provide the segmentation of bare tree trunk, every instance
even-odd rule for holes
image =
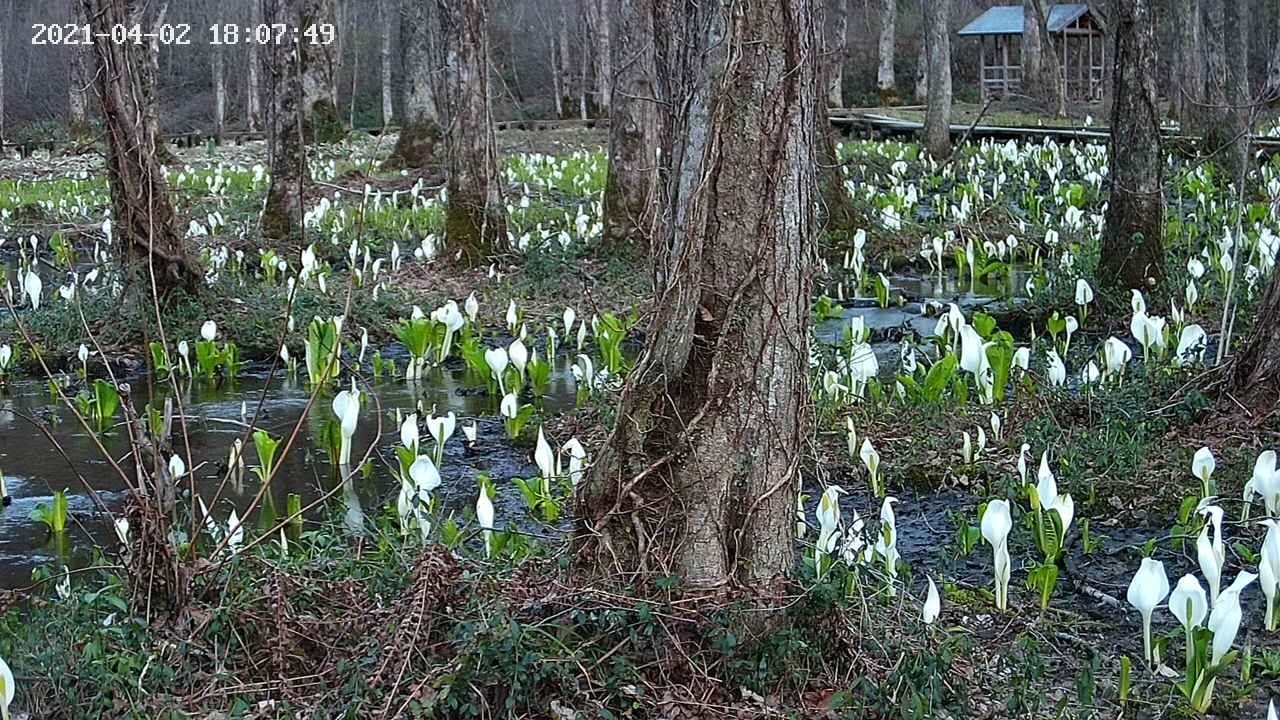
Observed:
[[[268,119],[270,130],[271,177],[266,201],[260,221],[260,230],[263,238],[281,242],[300,242],[303,211],[303,187],[308,178],[304,154],[302,103],[305,54],[295,44],[266,44],[267,68],[270,84],[270,110]],[[311,0],[265,0],[265,23],[292,23],[304,15],[304,4]]]
[[[1251,127],[1249,122],[1253,112],[1248,72],[1249,45],[1248,40],[1250,24],[1248,20],[1249,10],[1243,2],[1225,2],[1224,7],[1223,29],[1224,35],[1224,46],[1232,48],[1226,55],[1226,95],[1228,106],[1223,113],[1228,122],[1230,150],[1223,155],[1223,165],[1239,183],[1243,183],[1250,164],[1249,153]]]
[[[927,103],[928,83],[928,44],[925,37],[927,31],[921,33],[921,42],[919,42],[916,66],[914,92],[914,100],[919,103]]]
[[[1066,101],[1065,78],[1059,56],[1060,50],[1054,40],[1054,36],[1048,32],[1047,22],[1049,9],[1044,0],[1025,0],[1031,6],[1036,19],[1036,31],[1041,39],[1040,72],[1036,79],[1037,97],[1043,101],[1047,109],[1059,117],[1065,116]],[[1066,36],[1060,36],[1062,42],[1066,41]],[[1027,82],[1025,75],[1022,82]]]
[[[1041,23],[1036,0],[1023,0],[1023,33],[1021,37],[1021,47],[1022,93],[1033,98],[1043,99],[1043,87],[1042,55],[1044,44],[1042,38],[1044,27]],[[1049,49],[1052,55],[1052,43]]]
[[[826,102],[831,107],[840,108],[844,106],[842,90],[843,86],[843,68],[846,60],[849,8],[850,0],[835,0],[830,23],[830,31],[827,35],[829,61]]]
[[[620,249],[648,249],[654,237],[655,224],[658,214],[659,108],[656,84],[657,66],[655,51],[655,5],[653,0],[612,0],[603,18],[614,23],[612,44],[614,77],[608,153],[609,166],[604,197],[604,246]]]
[[[881,5],[880,26],[877,49],[878,57],[877,84],[882,103],[896,99],[895,67],[897,0],[882,0]]]
[[[590,59],[590,28],[585,15],[581,18],[582,40],[582,51],[580,57],[580,72],[579,99],[580,119],[585,120],[590,117],[589,98],[589,86],[587,80],[591,66]],[[584,6],[593,0],[581,0]]]
[[[608,10],[611,0],[583,0],[587,26],[594,39],[594,66],[596,85],[596,108],[599,114],[608,116],[610,110],[612,74],[610,53],[611,31]]]
[[[557,73],[561,80],[560,97],[558,103],[560,113],[559,118],[568,118],[568,111],[567,107],[573,95],[571,84],[572,67],[569,43],[568,3],[558,3],[558,28],[555,41],[557,49],[556,58]]]
[[[391,28],[394,18],[397,14],[389,4],[395,0],[384,0],[379,3],[380,25],[381,94],[382,102],[382,122],[384,126],[394,122],[394,109],[392,85],[392,75]]]
[[[507,238],[506,220],[491,112],[488,69],[489,43],[487,20],[489,0],[447,0],[447,75],[449,87],[448,164],[446,240],[458,254],[463,265],[474,266],[488,261]]]
[[[84,44],[69,45],[70,58],[69,65],[68,100],[69,114],[69,135],[74,139],[79,140],[85,138],[89,133],[87,93],[90,80],[86,65],[91,59]],[[70,0],[72,22],[78,26],[84,25],[83,8],[78,0]],[[0,27],[8,27],[7,22],[0,19]]]
[[[335,46],[308,42],[303,37],[297,45],[301,54],[302,79],[301,84],[304,137],[306,142],[328,143],[340,140],[345,132],[337,107]],[[305,28],[316,23],[335,23],[334,0],[304,0],[297,27]]]
[[[1253,407],[1265,409],[1273,406],[1280,398],[1280,269],[1273,269],[1271,280],[1260,304],[1253,329],[1243,349],[1233,358],[1231,368],[1232,396]]]
[[[256,43],[250,43],[248,48],[249,52],[246,85],[246,118],[247,128],[251,131],[259,131],[263,128],[262,119],[261,88],[260,75],[262,61],[260,46]],[[250,26],[255,29],[262,21],[262,15],[261,0],[249,0],[250,12]]]
[[[1184,128],[1190,128],[1194,131],[1196,117],[1199,113],[1195,104],[1204,102],[1204,80],[1201,41],[1201,17],[1198,0],[1176,0],[1178,16],[1184,20],[1177,23],[1179,55],[1177,86],[1174,94],[1176,107]]]
[[[733,1],[694,4],[674,20],[691,24],[688,37],[673,43],[697,72],[675,101],[680,146],[672,160],[665,240],[653,255],[657,299],[644,350],[625,387],[614,432],[577,494],[576,562],[584,572],[632,583],[657,574],[676,575],[692,587],[743,586],[763,590],[785,577],[794,563],[793,510],[799,486],[807,409],[807,330],[815,241],[814,110],[822,99],[817,64],[821,44],[814,21],[814,0]]]
[[[1273,46],[1268,65],[1266,82],[1264,88],[1264,97],[1266,101],[1273,104],[1280,100],[1280,8],[1274,13],[1275,31],[1271,39]]]
[[[352,53],[351,74],[351,82],[349,98],[349,105],[348,126],[354,128],[355,124],[355,118],[356,102],[358,94],[358,86],[360,63],[360,46],[353,37],[350,44]],[[334,77],[338,77],[337,66],[335,67]],[[337,58],[343,58],[339,54]],[[339,97],[335,92],[335,98]],[[346,9],[350,10],[349,4]]]
[[[422,168],[432,161],[436,148],[443,136],[444,119],[440,99],[442,95],[444,66],[443,48],[445,37],[441,10],[436,0],[408,0],[401,5],[400,48],[404,70],[403,93],[404,115],[397,143],[387,162],[388,167]]]
[[[1133,289],[1151,290],[1163,277],[1163,205],[1162,188],[1164,156],[1161,146],[1160,123],[1157,105],[1154,19],[1147,0],[1118,0],[1112,30],[1115,38],[1114,103],[1110,148],[1111,192],[1108,204],[1098,271],[1102,285],[1118,295]]]
[[[215,136],[220,137],[224,134],[225,127],[227,96],[227,92],[225,80],[225,66],[223,49],[221,45],[211,46],[212,81],[214,93],[214,110],[213,115]]]
[[[1225,114],[1227,110],[1227,72],[1224,42],[1224,15],[1223,0],[1201,0],[1204,55],[1205,80],[1203,101],[1198,109],[1200,117],[1197,125],[1204,139],[1206,152],[1217,152],[1229,141],[1229,121]]]
[[[12,26],[11,20],[14,9],[12,3],[4,3],[3,7],[0,7],[0,144],[7,138],[6,132],[5,73],[5,66],[4,57],[7,43],[5,30]]]
[[[926,10],[926,34],[928,46],[928,65],[929,69],[928,102],[925,124],[925,140],[928,151],[934,158],[945,158],[951,154],[950,124],[952,100],[949,20],[951,0],[928,0]]]
[[[123,263],[132,266],[149,289],[153,273],[157,295],[165,297],[179,288],[195,294],[200,286],[203,275],[200,263],[187,253],[173,206],[169,199],[164,172],[155,154],[155,136],[147,124],[147,105],[154,102],[149,86],[142,79],[141,72],[147,63],[140,46],[132,43],[112,43],[109,38],[111,27],[129,24],[136,9],[135,0],[83,0],[82,9],[94,35],[95,84],[107,137],[107,172],[112,201],[112,234],[119,247]]]

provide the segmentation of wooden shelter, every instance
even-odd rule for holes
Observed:
[[[1086,3],[1053,4],[1049,9],[1047,24],[1049,42],[1043,51],[1051,50],[1057,55],[1068,99],[1088,101],[1100,99],[1103,91],[1106,53],[1105,42],[1105,23]],[[1022,81],[1021,51],[1024,22],[1024,6],[1020,5],[991,7],[962,28],[957,34],[966,37],[977,37],[981,44],[980,82],[983,98],[1020,92]]]

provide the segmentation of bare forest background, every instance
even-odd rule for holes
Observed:
[[[608,41],[607,0],[503,0],[494,5],[490,17],[493,116],[499,120],[606,116]],[[221,130],[260,129],[251,117],[250,88],[257,75],[250,68],[264,56],[246,44],[215,46],[208,43],[210,24],[252,24],[254,0],[149,0],[144,16],[152,23],[162,11],[164,23],[191,25],[191,44],[158,46],[158,96],[161,126],[166,133],[218,132],[219,84],[223,88]],[[41,140],[71,119],[85,83],[74,78],[77,45],[32,45],[33,24],[74,23],[73,0],[0,0],[0,131],[8,140]],[[403,65],[401,51],[402,0],[336,0],[333,22],[337,29],[335,86],[341,118],[351,127],[370,128],[396,123],[402,112]],[[847,107],[878,107],[886,96],[879,86],[881,28],[890,6],[894,8],[892,101],[912,103],[923,41],[923,11],[929,0],[827,0],[825,30],[829,42],[844,55],[840,103]],[[1248,52],[1251,84],[1261,87],[1275,63],[1274,49],[1280,47],[1280,0],[1240,0],[1249,5]],[[1157,0],[1158,90],[1163,98],[1172,96],[1180,62],[1200,62],[1177,51],[1181,0]],[[952,38],[953,93],[957,101],[977,101],[978,44],[974,39]],[[985,0],[953,0],[949,23],[952,33],[990,6],[1013,3]],[[1111,16],[1108,0],[1090,3],[1103,18]],[[1067,107],[1071,114],[1084,115],[1089,107]],[[844,29],[843,50],[833,39]],[[259,97],[266,92],[266,82],[258,80]],[[85,103],[92,118],[94,103]]]

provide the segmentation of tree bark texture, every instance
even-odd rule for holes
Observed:
[[[611,64],[614,72],[608,155],[609,166],[604,197],[604,245],[618,249],[642,249],[647,252],[654,237],[655,224],[658,214],[659,109],[655,36],[655,0],[611,0],[606,16],[615,24],[611,49],[614,54]]]
[[[611,105],[613,72],[611,65],[611,52],[612,34],[610,24],[611,0],[583,0],[587,24],[593,38],[594,56],[594,71],[596,83],[595,103],[597,112],[608,117]]]
[[[826,32],[828,62],[827,67],[827,96],[825,100],[829,107],[844,108],[843,95],[843,69],[846,62],[849,8],[850,0],[835,0],[829,11],[828,33]]]
[[[1060,50],[1049,33],[1047,23],[1049,7],[1044,0],[1025,0],[1024,13],[1028,4],[1035,20],[1035,31],[1039,36],[1041,47],[1039,62],[1039,73],[1035,79],[1035,96],[1044,103],[1046,109],[1059,117],[1065,116],[1066,110],[1065,102],[1066,96],[1064,79],[1059,54]],[[1060,36],[1063,43],[1067,41],[1065,36]],[[1023,82],[1027,82],[1025,75]]]
[[[1147,0],[1118,0],[1113,26],[1115,57],[1114,83],[1115,89],[1110,149],[1111,191],[1107,209],[1098,274],[1103,285],[1117,295],[1136,289],[1148,291],[1156,286],[1163,277],[1163,255],[1162,242],[1163,220],[1162,176],[1164,164],[1157,107],[1154,20]]]
[[[1178,116],[1184,127],[1195,131],[1195,118],[1198,113],[1197,104],[1203,102],[1205,86],[1201,41],[1201,17],[1198,0],[1176,0],[1178,16],[1184,19],[1176,24],[1178,36],[1178,55],[1179,53],[1177,84],[1174,95]]]
[[[107,173],[112,201],[112,233],[126,266],[132,265],[149,290],[153,272],[157,295],[165,297],[178,288],[194,294],[199,288],[203,275],[200,263],[187,253],[173,206],[170,202],[163,169],[156,157],[155,137],[147,123],[147,106],[155,101],[141,75],[148,63],[143,47],[132,43],[111,43],[109,35],[112,26],[129,24],[136,8],[135,0],[82,0],[84,15],[96,37],[92,49],[96,67],[95,88],[100,102],[107,143]]]
[[[1232,395],[1254,408],[1268,408],[1280,400],[1280,269],[1273,269],[1271,280],[1260,304],[1253,330],[1243,349],[1232,360]]]
[[[382,121],[384,125],[394,123],[394,110],[392,80],[392,51],[391,32],[392,20],[397,14],[390,5],[394,0],[381,0],[378,6],[379,10],[380,38],[380,68],[382,115]]]
[[[265,45],[270,86],[270,153],[271,175],[267,198],[261,218],[260,229],[263,238],[280,242],[300,242],[303,207],[303,186],[307,178],[302,131],[302,114],[303,56],[298,47],[287,43]],[[265,0],[266,23],[286,23],[302,16],[304,0]]]
[[[888,100],[896,96],[895,81],[895,67],[897,0],[881,0],[880,28],[878,38],[877,53],[878,57],[877,84],[882,100]]]
[[[227,91],[225,79],[225,61],[222,46],[218,45],[211,48],[212,81],[214,93],[214,110],[213,114],[215,134],[220,137],[225,129],[227,101]]]
[[[446,240],[464,265],[472,266],[487,262],[507,239],[506,219],[491,111],[488,68],[489,44],[487,21],[489,0],[441,0],[447,11],[447,44],[446,75],[448,84],[449,119],[447,139],[448,161]]]
[[[444,119],[440,100],[444,83],[444,53],[445,33],[443,23],[443,12],[436,0],[408,0],[401,5],[400,48],[404,70],[403,91],[403,113],[400,136],[387,162],[390,167],[422,168],[431,163],[443,135]]]
[[[1022,93],[1034,98],[1042,98],[1042,56],[1044,44],[1041,37],[1044,27],[1039,20],[1039,13],[1036,0],[1023,0],[1023,32],[1021,40]]]
[[[728,0],[722,3],[680,4],[681,11],[657,30],[666,36],[678,24],[670,49],[681,56],[682,78],[692,78],[672,100],[678,137],[667,191],[672,200],[664,214],[664,239],[653,256],[657,300],[642,354],[625,387],[614,433],[577,494],[576,560],[584,572],[634,582],[655,574],[677,574],[690,587],[763,586],[786,575],[794,562],[793,519],[807,415],[807,334],[814,242],[816,108],[821,99],[814,0]]]
[[[87,93],[91,80],[86,66],[92,59],[85,46],[78,44],[67,47],[70,54],[68,96],[69,118],[69,135],[75,139],[82,139],[88,136],[89,131]],[[78,25],[84,25],[83,8],[79,0],[71,0],[71,8],[72,22]],[[7,27],[7,21],[0,26]]]
[[[1223,45],[1231,50],[1226,53],[1226,89],[1225,94],[1228,106],[1224,110],[1223,116],[1227,121],[1229,148],[1223,154],[1223,166],[1236,182],[1243,182],[1249,167],[1250,121],[1254,114],[1248,74],[1248,40],[1250,24],[1248,17],[1250,11],[1244,2],[1230,1],[1223,2]]]
[[[329,143],[339,141],[345,133],[337,105],[336,81],[337,73],[337,53],[334,44],[326,45],[304,41],[297,43],[301,57],[302,78],[301,85],[304,137],[307,142]],[[304,28],[319,23],[335,23],[335,0],[303,0],[301,12],[298,16],[297,27]]]
[[[1227,115],[1227,75],[1224,24],[1224,0],[1201,0],[1205,79],[1203,102],[1199,105],[1197,126],[1205,144],[1204,151],[1211,153],[1222,151],[1230,140],[1230,121]]]
[[[921,32],[921,42],[918,45],[913,98],[917,103],[926,103],[928,95],[928,43],[925,37],[926,32]]]
[[[246,81],[246,120],[247,128],[251,131],[260,131],[263,126],[263,117],[261,95],[262,91],[260,78],[262,61],[261,50],[257,43],[251,43],[248,48],[247,76]],[[250,12],[250,25],[255,28],[262,22],[261,0],[249,0]]]
[[[949,21],[951,0],[929,0],[926,5],[926,25],[929,75],[928,90],[928,104],[925,123],[925,140],[928,151],[934,158],[945,158],[951,154],[950,122],[952,99],[950,42]]]

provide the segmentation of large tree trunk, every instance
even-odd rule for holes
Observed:
[[[396,145],[387,162],[388,167],[422,168],[431,163],[443,134],[444,119],[440,100],[443,81],[445,31],[442,24],[443,13],[436,0],[409,0],[401,5],[400,48],[404,70],[403,89],[404,116]]]
[[[827,93],[826,102],[830,107],[839,108],[844,106],[842,93],[843,83],[843,68],[846,61],[849,8],[849,0],[835,0],[830,15],[829,32],[826,33],[828,62],[827,67]]]
[[[560,97],[558,104],[561,119],[568,118],[574,93],[571,81],[572,73],[572,66],[569,40],[570,36],[569,15],[570,2],[557,3],[557,18],[558,28],[553,40],[556,47],[556,73],[561,79]]]
[[[246,83],[246,119],[247,129],[251,131],[259,131],[263,128],[262,115],[261,90],[260,74],[261,70],[261,49],[257,43],[250,43],[248,49],[248,63]],[[250,12],[250,26],[256,28],[262,21],[262,15],[261,0],[249,0]]]
[[[950,123],[952,99],[949,21],[951,0],[928,0],[926,11],[926,39],[928,46],[929,79],[928,84],[928,105],[925,124],[925,140],[928,151],[934,158],[945,158],[951,154]]]
[[[379,2],[380,50],[380,67],[382,114],[382,122],[384,126],[394,122],[394,109],[392,85],[392,71],[391,34],[392,18],[397,15],[393,8],[387,6],[394,0],[383,0]]]
[[[303,98],[304,57],[295,45],[281,43],[266,45],[268,79],[271,83],[269,125],[271,179],[259,227],[263,238],[280,242],[300,241],[303,212],[303,186],[307,179],[302,128],[303,123],[301,103]],[[302,16],[305,0],[266,0],[265,23],[294,23]]]
[[[1112,30],[1115,38],[1114,103],[1110,149],[1111,186],[1099,264],[1099,274],[1102,285],[1119,295],[1133,289],[1150,290],[1163,278],[1162,232],[1163,228],[1162,174],[1164,165],[1156,90],[1156,64],[1153,17],[1147,0],[1119,0],[1116,4],[1116,17]]]
[[[1174,93],[1174,104],[1184,128],[1198,133],[1196,117],[1200,114],[1196,104],[1204,102],[1205,84],[1201,43],[1202,23],[1198,0],[1177,0],[1177,15],[1184,20],[1175,24],[1178,32],[1178,64],[1177,87]]]
[[[806,435],[807,395],[807,336],[814,243],[814,111],[821,98],[814,0],[730,1],[697,4],[673,22],[690,24],[688,36],[671,41],[684,69],[701,68],[673,101],[680,145],[672,160],[665,240],[654,254],[656,304],[643,352],[624,389],[615,431],[577,496],[576,562],[586,573],[633,583],[656,574],[676,575],[692,587],[744,586],[761,589],[787,575],[794,561],[793,514]]]
[[[339,141],[345,133],[337,105],[336,78],[337,62],[334,44],[327,45],[307,42],[304,37],[298,42],[301,58],[302,75],[301,86],[304,137],[307,142],[329,143]],[[336,18],[334,0],[303,0],[301,15],[297,27],[305,28],[318,23],[334,23]]]
[[[881,5],[880,26],[877,49],[878,57],[877,84],[882,103],[896,99],[895,78],[896,23],[897,13],[897,0],[882,0]]]
[[[448,204],[446,222],[446,240],[464,265],[472,266],[488,261],[507,238],[506,220],[491,112],[488,74],[489,40],[487,22],[489,0],[447,0],[447,67],[449,114],[448,137]]]
[[[112,235],[119,247],[122,260],[126,265],[132,265],[149,290],[153,273],[156,293],[163,298],[179,287],[193,294],[197,291],[203,276],[201,265],[185,250],[182,234],[170,199],[163,169],[157,159],[154,144],[156,139],[147,124],[147,105],[155,101],[140,74],[147,64],[141,46],[131,43],[112,43],[109,38],[111,27],[130,24],[136,0],[82,0],[84,13],[94,35],[95,83],[107,139],[107,172],[112,201]]]
[[[1238,399],[1255,408],[1268,408],[1280,400],[1280,267],[1272,270],[1272,277],[1259,308],[1253,331],[1244,347],[1233,359],[1232,370],[1232,394]]]
[[[658,215],[659,105],[656,85],[655,0],[612,0],[605,17],[614,23],[612,44],[614,76],[608,155],[609,166],[604,197],[604,246],[620,249],[649,249]]]

